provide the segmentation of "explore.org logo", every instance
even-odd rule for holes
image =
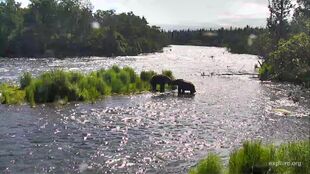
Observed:
[[[302,162],[291,162],[285,161],[287,162],[283,161],[275,161],[267,163],[270,165],[268,166],[277,166],[275,167],[280,166],[295,167],[300,167],[302,166]]]

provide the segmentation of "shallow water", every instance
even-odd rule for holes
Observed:
[[[77,59],[0,59],[0,81],[15,83],[23,72],[30,72],[36,74],[49,70],[57,68],[87,72],[109,67],[115,64],[122,66],[129,65],[138,71],[145,70],[155,70],[159,72],[164,69],[171,69],[177,78],[183,78],[193,82],[196,86],[197,94],[192,97],[178,97],[175,92],[167,92],[163,94],[146,93],[130,96],[118,96],[108,97],[93,104],[87,103],[72,103],[65,106],[43,105],[31,108],[26,105],[20,106],[10,106],[0,105],[0,173],[185,173],[201,158],[210,152],[217,152],[226,163],[229,154],[234,148],[239,147],[243,140],[260,139],[266,142],[278,143],[297,140],[303,140],[309,138],[310,117],[310,107],[309,92],[298,86],[277,83],[263,82],[252,76],[221,76],[216,74],[245,72],[250,73],[255,73],[254,66],[257,62],[257,56],[232,54],[221,48],[184,46],[170,46],[160,53],[130,57],[104,58],[97,57]],[[286,109],[292,113],[286,115],[274,109]],[[298,97],[299,101],[295,103],[291,98],[291,94]],[[213,74],[213,76],[200,76],[203,72],[207,75]]]

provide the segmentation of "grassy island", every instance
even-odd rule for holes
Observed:
[[[115,94],[129,94],[142,92],[150,89],[149,81],[156,72],[152,71],[142,71],[139,76],[132,68],[128,67],[121,68],[117,66],[114,66],[108,69],[103,69],[86,74],[84,74],[77,72],[69,72],[61,70],[56,70],[44,73],[37,77],[32,77],[31,73],[24,73],[20,79],[20,87],[6,84],[0,84],[0,100],[2,104],[19,104],[25,102],[29,102],[32,106],[39,103],[51,103],[61,101],[65,102],[76,101],[93,101],[103,97]],[[173,76],[171,71],[165,69],[162,73],[171,77]]]
[[[264,145],[260,142],[255,141],[251,142],[245,142],[241,148],[234,151],[230,154],[229,162],[227,168],[224,168],[224,166],[220,159],[220,157],[214,154],[209,154],[206,158],[202,160],[194,167],[188,172],[191,174],[236,174],[240,173],[252,174],[256,173],[259,174],[263,174],[267,173],[274,174],[280,173],[293,174],[309,173],[310,169],[310,142],[308,141],[291,143],[283,144],[279,146],[269,145]]]

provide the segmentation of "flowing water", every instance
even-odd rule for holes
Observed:
[[[129,96],[114,96],[106,98],[93,104],[89,103],[73,103],[63,106],[57,106],[52,104],[42,105],[32,108],[26,105],[20,106],[12,106],[0,105],[0,173],[161,173],[185,173],[201,158],[210,152],[216,152],[227,163],[229,154],[233,149],[241,146],[242,141],[257,139],[267,142],[277,143],[308,139],[310,123],[309,117],[310,113],[309,91],[293,85],[267,82],[261,83],[254,75],[241,76],[217,75],[231,73],[255,73],[254,66],[258,60],[256,56],[231,54],[222,48],[183,46],[172,46],[164,49],[164,53],[159,53],[129,57],[105,58],[98,57],[65,59],[0,59],[0,78],[1,82],[17,83],[20,75],[24,72],[39,74],[45,71],[57,68],[68,70],[87,72],[109,67],[115,64],[122,66],[132,66],[138,73],[142,70],[155,70],[159,72],[165,69],[173,70],[175,76],[193,82],[196,86],[196,96],[180,97],[174,92],[167,92],[163,94],[146,93]],[[278,109],[287,109],[290,114],[285,114]],[[297,96],[298,100],[294,102],[291,96]]]

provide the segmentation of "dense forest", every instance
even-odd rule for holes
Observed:
[[[199,30],[194,30],[172,31],[168,32],[168,36],[172,44],[175,44],[209,46],[216,46],[225,47],[230,51],[236,53],[258,54],[264,61],[260,69],[260,76],[261,80],[276,80],[303,83],[307,86],[310,86],[310,4],[310,0],[297,0],[297,4],[293,4],[292,0],[271,0],[268,7],[270,12],[270,15],[265,28],[252,28],[248,26],[244,28],[234,28],[226,29],[222,28],[217,30],[207,30],[203,29]]]
[[[88,1],[74,0],[30,0],[30,4],[26,8],[22,8],[20,3],[15,2],[15,0],[6,0],[0,3],[0,57],[48,57],[52,56],[59,57],[82,56],[104,56],[127,55],[135,55],[142,53],[154,52],[160,50],[168,44],[166,36],[158,27],[149,25],[144,17],[137,16],[132,13],[125,13],[117,14],[112,10],[106,11],[98,10],[93,12],[93,7]]]
[[[238,53],[249,53],[254,54],[258,53],[253,45],[253,43],[257,36],[263,34],[267,30],[264,28],[253,28],[249,26],[243,28],[235,28],[231,27],[228,29],[225,28],[215,29],[183,30],[177,31],[178,30],[168,32],[168,36],[172,44],[183,45],[211,46],[222,47],[228,47],[231,52]]]

